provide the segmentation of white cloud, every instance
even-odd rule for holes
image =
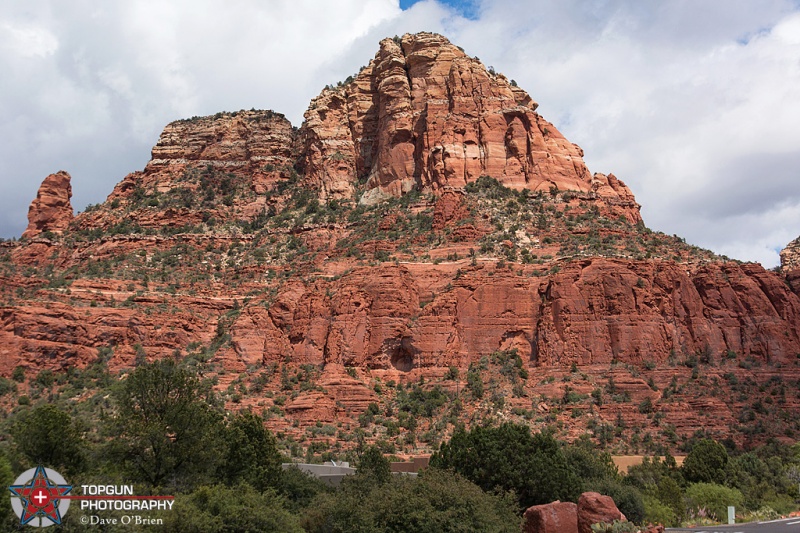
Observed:
[[[12,54],[22,58],[35,57],[45,57],[53,54],[58,47],[58,41],[47,29],[33,26],[21,26],[15,25],[7,21],[2,24],[0,34],[6,36],[2,40],[2,47]]]
[[[777,263],[776,250],[800,233],[800,181],[795,170],[800,159],[800,62],[800,15],[791,1],[708,0],[703,2],[483,0],[477,20],[469,20],[432,0],[421,1],[402,13],[394,0],[318,2],[293,0],[216,2],[184,0],[166,3],[149,0],[118,2],[41,0],[33,10],[28,3],[4,3],[0,7],[0,65],[4,98],[0,100],[0,232],[9,237],[24,230],[27,206],[44,176],[62,168],[73,174],[76,207],[102,200],[126,173],[143,167],[163,125],[177,118],[252,107],[275,109],[298,125],[309,100],[325,85],[345,78],[373,58],[380,38],[415,31],[437,31],[515,80],[541,104],[540,112],[583,149],[593,171],[612,172],[629,184],[642,204],[645,221],[652,227],[737,258]]]

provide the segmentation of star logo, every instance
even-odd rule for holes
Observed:
[[[62,517],[66,512],[69,506],[69,499],[63,498],[72,490],[72,486],[67,484],[63,477],[53,470],[38,465],[35,469],[31,469],[22,474],[9,489],[12,494],[12,507],[20,520],[20,525],[31,525],[37,527],[46,527],[50,525],[61,525]]]

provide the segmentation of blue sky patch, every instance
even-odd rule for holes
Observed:
[[[477,20],[479,12],[479,0],[435,0],[439,3],[447,6],[453,9],[465,18],[472,20]],[[407,10],[421,0],[400,0],[400,8],[403,10]]]

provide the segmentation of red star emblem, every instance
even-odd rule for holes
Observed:
[[[62,519],[59,509],[60,499],[71,491],[72,486],[53,483],[47,476],[45,470],[42,466],[37,466],[34,474],[30,481],[22,485],[15,485],[8,487],[12,494],[20,498],[22,503],[23,511],[20,521],[20,525],[25,525],[36,517],[49,519],[55,524],[61,524]]]

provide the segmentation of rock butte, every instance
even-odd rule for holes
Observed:
[[[626,186],[612,175],[591,175],[582,158],[583,150],[566,140],[555,127],[535,112],[537,105],[526,92],[501,75],[490,71],[439,34],[420,33],[397,40],[384,38],[374,59],[346,86],[327,89],[311,102],[300,132],[302,153],[300,164],[306,175],[320,190],[322,198],[349,198],[355,193],[359,179],[367,179],[366,190],[360,197],[361,203],[373,203],[383,198],[396,197],[415,189],[434,192],[447,187],[462,187],[483,175],[490,175],[506,186],[514,189],[547,190],[551,187],[593,193],[606,202],[615,205],[633,223],[641,220],[633,195]]]
[[[8,377],[14,368],[63,370],[93,364],[103,346],[113,372],[132,367],[140,358],[187,357],[213,377],[231,409],[250,407],[273,413],[267,424],[287,435],[307,437],[305,430],[320,423],[349,425],[374,402],[398,416],[396,383],[420,383],[461,397],[460,419],[470,424],[489,416],[554,427],[570,440],[587,432],[607,443],[609,427],[620,450],[673,448],[697,430],[748,445],[771,436],[790,438],[799,430],[797,389],[800,322],[797,240],[784,253],[784,274],[721,258],[645,228],[632,192],[613,175],[589,174],[579,149],[540,116],[528,94],[438,35],[424,33],[383,40],[373,61],[346,84],[324,90],[311,104],[298,131],[278,112],[252,110],[177,121],[166,126],[144,170],[127,175],[102,204],[72,218],[68,173],[48,175],[33,202],[24,241],[0,243],[0,371]],[[380,425],[371,439],[391,439],[401,453],[429,449],[451,429],[421,415],[415,433],[436,435],[427,441],[407,440],[408,427],[391,436]],[[488,390],[484,398],[473,397],[464,383],[469,370],[480,372]],[[517,378],[505,357],[515,353],[529,378]],[[312,439],[341,446],[333,436],[315,434]]]

